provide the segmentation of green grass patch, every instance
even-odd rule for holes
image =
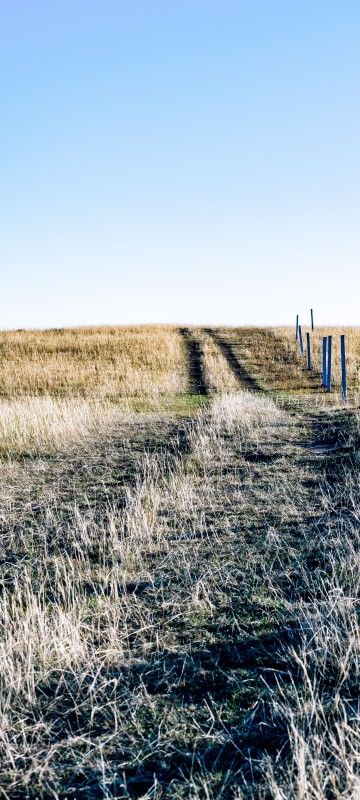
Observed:
[[[211,398],[200,394],[180,393],[179,394],[167,395],[156,397],[131,397],[117,401],[117,405],[122,409],[132,411],[136,413],[162,413],[183,416],[191,416],[209,405]]]

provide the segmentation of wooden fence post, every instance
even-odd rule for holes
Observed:
[[[310,333],[308,332],[306,333],[307,343],[307,366],[308,370],[311,370],[312,369],[311,358],[311,350],[310,337]]]
[[[345,339],[345,335],[341,335],[341,361],[342,383],[342,396],[343,400],[347,400],[347,390],[346,367],[346,360]]]
[[[298,340],[299,328],[299,315],[297,315],[296,318],[296,341]]]
[[[327,381],[327,357],[326,359],[327,351],[327,336],[323,337],[322,346],[322,384],[325,388],[326,387]]]
[[[304,351],[302,333],[302,329],[300,324],[299,326],[299,340],[301,355],[304,356]]]
[[[327,359],[327,391],[330,392],[331,390],[331,379],[332,357],[332,337],[330,334],[327,338],[328,342]]]

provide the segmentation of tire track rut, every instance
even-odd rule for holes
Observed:
[[[242,362],[238,358],[234,351],[232,343],[223,338],[218,330],[210,328],[204,328],[203,330],[205,334],[209,335],[217,345],[225,358],[230,368],[237,379],[244,387],[250,391],[263,393],[264,389],[252,375],[248,371]]]
[[[198,340],[193,335],[189,328],[180,328],[179,331],[185,342],[187,350],[188,360],[190,390],[192,394],[208,395],[208,388],[206,383],[203,365],[203,355],[201,346]]]

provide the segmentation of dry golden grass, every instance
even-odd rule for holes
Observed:
[[[18,399],[6,400],[0,398],[0,458],[42,455],[58,452],[97,435],[115,424],[127,412],[122,412],[113,404],[108,401],[95,399],[91,400],[80,398],[62,398],[30,396]]]
[[[213,746],[221,757],[224,735],[220,718],[209,740],[208,704],[184,706],[181,697],[185,664],[189,664],[195,691],[198,670],[186,643],[217,642],[216,629],[210,633],[217,613],[227,614],[227,583],[238,582],[242,568],[230,537],[223,548],[220,536],[206,538],[205,503],[221,513],[221,524],[229,525],[212,471],[220,458],[220,469],[234,453],[225,442],[230,433],[236,449],[269,434],[285,417],[269,400],[240,395],[216,399],[213,408],[198,417],[189,430],[189,457],[146,459],[133,487],[128,487],[124,508],[110,507],[100,521],[97,512],[80,512],[75,506],[72,515],[61,525],[61,508],[49,506],[41,521],[34,511],[33,528],[14,524],[2,541],[2,555],[11,553],[17,565],[14,571],[11,559],[4,572],[4,588],[0,600],[0,753],[6,768],[0,786],[7,795],[29,791],[27,796],[60,795],[64,787],[75,798],[78,785],[85,797],[100,796],[154,798],[154,790],[146,787],[158,781],[151,763],[173,760],[176,778],[173,786],[165,779],[169,797],[215,797],[225,776],[206,770],[203,775],[208,794],[202,794],[181,771],[189,751],[211,752]],[[166,679],[176,693],[152,692],[151,683]],[[174,657],[173,675],[168,675],[163,660]],[[203,542],[195,533],[205,527]],[[124,775],[129,788],[122,792]],[[233,786],[231,773],[224,780]],[[135,676],[140,667],[140,684]]]
[[[152,800],[156,797],[236,800],[272,798],[276,800],[355,800],[359,786],[358,702],[359,648],[358,600],[359,588],[359,540],[356,521],[360,502],[358,477],[341,462],[341,481],[337,480],[339,466],[311,458],[303,465],[303,451],[297,447],[298,425],[269,398],[241,392],[219,397],[189,425],[187,455],[146,457],[133,485],[128,487],[123,508],[109,504],[104,515],[74,507],[71,515],[61,522],[61,508],[50,504],[42,519],[34,510],[31,525],[15,523],[2,539],[3,586],[0,602],[0,752],[4,767],[0,782],[4,797],[78,796],[97,796]]]
[[[302,361],[304,369],[306,369],[306,332],[310,332],[313,368],[320,378],[322,371],[322,341],[324,336],[332,335],[332,388],[337,391],[341,391],[341,373],[340,340],[341,333],[346,335],[346,358],[348,386],[353,391],[358,391],[360,387],[360,327],[328,327],[316,327],[314,331],[307,327],[302,328],[305,357]],[[280,327],[271,329],[276,336],[293,349],[296,354],[300,353],[299,343],[295,341],[295,329],[290,327]]]
[[[314,375],[307,374],[291,329],[221,329],[218,338],[204,329],[190,329],[201,345],[195,358],[208,390],[221,393],[197,405],[194,419],[162,414],[123,414],[120,397],[156,397],[188,387],[186,338],[172,328],[145,328],[2,333],[3,359],[0,411],[0,794],[6,798],[72,797],[189,800],[355,800],[359,795],[359,619],[360,563],[359,420],[349,407],[318,405],[321,329],[314,334]],[[358,329],[348,330],[348,375],[355,389]],[[334,442],[334,451],[312,451],[313,439]],[[303,406],[292,407],[282,390],[302,394]],[[335,371],[338,332],[333,330]]]
[[[232,363],[239,378],[238,384],[260,389],[282,390],[287,389],[298,391],[310,386],[307,373],[303,368],[303,361],[291,339],[282,335],[282,329],[279,336],[274,328],[223,328],[215,329],[216,340],[222,348],[228,354],[228,358]]]
[[[65,329],[40,331],[13,331],[0,333],[0,397],[11,398],[26,395],[47,395],[59,397],[70,396],[97,398],[117,398],[127,396],[153,396],[180,392],[187,390],[187,367],[184,343],[175,328],[162,326],[139,326],[135,327],[101,327]]]

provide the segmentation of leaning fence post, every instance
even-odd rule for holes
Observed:
[[[345,335],[341,335],[341,361],[342,383],[342,396],[343,400],[347,400],[347,390],[346,367],[346,362],[345,339]]]
[[[310,333],[308,332],[306,333],[307,343],[307,366],[308,370],[311,370],[312,369],[311,358],[311,350],[310,337]]]
[[[327,381],[327,365],[326,361],[327,349],[327,336],[323,337],[322,346],[322,384],[325,388],[326,387]]]
[[[300,324],[299,326],[299,340],[301,355],[304,356],[304,351],[302,333],[302,329]]]
[[[313,313],[313,309],[310,310],[311,314],[311,326],[313,332],[314,330],[314,322]]]
[[[327,337],[328,341],[327,363],[327,391],[330,392],[331,390],[331,378],[332,356],[332,336],[330,335]]]
[[[298,340],[299,330],[299,315],[297,315],[296,318],[296,341]]]

